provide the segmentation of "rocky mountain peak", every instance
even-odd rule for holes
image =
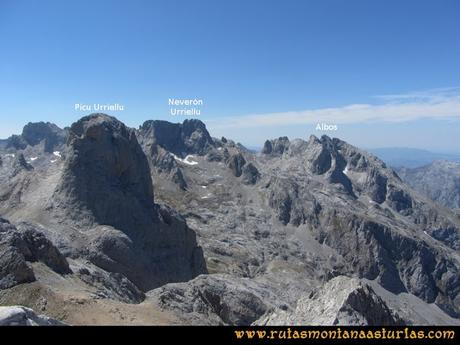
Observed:
[[[65,142],[67,136],[66,131],[60,128],[54,124],[49,122],[38,122],[34,123],[30,122],[24,126],[21,136],[15,135],[11,136],[7,141],[7,148],[12,148],[20,150],[25,149],[28,145],[33,146],[43,144],[44,151],[50,153]]]
[[[154,204],[153,187],[148,160],[137,140],[135,130],[127,127],[115,118],[104,114],[91,114],[71,125],[66,156],[62,173],[49,205],[51,210],[58,219],[80,229],[84,229],[88,237],[87,248],[84,255],[97,266],[108,271],[123,274],[140,289],[145,291],[168,282],[184,281],[206,272],[206,267],[201,249],[197,246],[195,234],[178,214],[165,206]]]
[[[287,324],[300,325],[306,324],[313,325],[401,325],[402,321],[397,315],[393,315],[387,305],[374,291],[370,286],[355,278],[350,278],[341,276],[332,279],[328,282],[320,289],[309,295],[301,297],[298,301],[296,308],[292,311],[276,310],[266,315],[257,322],[257,324],[272,325],[283,325]]]
[[[15,157],[15,159],[13,165],[14,170],[13,171],[13,175],[15,175],[21,171],[25,170],[26,171],[30,171],[34,169],[26,160],[23,154],[21,153]]]
[[[182,158],[189,154],[195,154],[202,155],[206,154],[209,150],[215,146],[214,142],[206,128],[205,124],[201,121],[196,119],[188,119],[181,123],[172,123],[161,120],[151,120],[147,121],[139,128],[138,132],[139,140],[144,148],[154,145],[158,145],[170,152]]]
[[[264,154],[276,154],[280,155],[284,153],[288,148],[290,143],[289,138],[285,136],[272,140],[267,140],[264,145],[262,152]]]
[[[72,125],[69,132],[68,151],[61,180],[54,193],[54,205],[64,207],[69,213],[74,213],[74,217],[78,217],[76,213],[82,212],[86,214],[89,220],[102,224],[107,224],[119,228],[133,227],[133,219],[144,218],[139,215],[151,211],[154,205],[153,190],[148,163],[146,158],[137,140],[134,130],[128,128],[114,117],[102,114],[92,114],[81,119]]]

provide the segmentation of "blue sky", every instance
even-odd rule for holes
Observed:
[[[111,113],[130,126],[138,126],[146,119],[161,118],[176,122],[183,119],[169,115],[168,98],[199,98],[204,100],[201,117],[215,136],[225,135],[251,146],[262,145],[264,139],[279,136],[306,137],[315,131],[316,122],[338,123],[339,130],[328,135],[341,137],[359,146],[407,146],[450,151],[460,148],[460,136],[456,135],[460,122],[460,1],[454,0],[380,0],[301,0],[267,1],[259,0],[233,1],[205,0],[172,1],[136,0],[48,1],[0,0],[0,138],[19,132],[26,122],[44,120],[66,126],[85,114],[74,110],[74,103],[119,103],[125,105],[125,111]]]

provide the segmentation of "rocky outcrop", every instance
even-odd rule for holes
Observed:
[[[272,140],[267,140],[264,144],[262,151],[263,154],[275,154],[280,155],[284,153],[288,148],[290,144],[289,139],[286,137],[282,137]]]
[[[235,177],[239,177],[242,175],[243,171],[243,167],[246,163],[245,159],[241,153],[237,153],[230,156],[227,161],[227,165],[232,172]]]
[[[6,148],[13,148],[19,150],[25,149],[28,145],[35,146],[42,144],[45,152],[51,153],[65,143],[67,135],[66,131],[51,123],[37,122],[39,123],[28,123],[23,129],[21,136],[13,135],[7,141]]]
[[[403,321],[398,316],[393,314],[386,304],[374,291],[370,286],[357,279],[340,276],[333,279],[326,283],[322,288],[311,294],[300,298],[294,310],[284,310],[278,309],[268,313],[255,323],[259,325],[345,325],[376,326],[374,325],[385,326],[403,325]]]
[[[264,290],[250,281],[238,279],[223,275],[210,275],[208,276],[200,276],[186,283],[169,284],[153,291],[149,293],[150,298],[157,300],[161,308],[172,310],[180,314],[186,323],[191,324],[232,325],[246,325],[250,324],[266,312],[267,306],[263,299]]]
[[[213,140],[209,134],[203,122],[195,119],[188,119],[181,123],[174,124],[166,121],[155,120],[147,121],[141,126],[137,132],[138,139],[148,159],[152,169],[166,177],[177,185],[180,189],[185,190],[187,185],[181,169],[175,160],[186,158],[189,154],[204,155],[212,151],[216,146]]]
[[[94,114],[83,118],[71,126],[67,151],[68,151],[61,178],[49,203],[49,209],[53,214],[64,222],[78,228],[84,229],[88,237],[88,250],[82,254],[96,265],[110,272],[124,274],[141,290],[146,291],[169,282],[185,281],[207,271],[201,250],[197,245],[195,234],[178,214],[169,208],[154,204],[152,183],[148,161],[138,141],[134,130],[130,129],[113,117],[102,114]]]
[[[460,163],[445,161],[436,161],[431,164],[416,168],[402,168],[398,169],[398,175],[409,185],[422,194],[427,196],[441,205],[454,209],[460,209]]]
[[[391,169],[387,168],[382,161],[338,139],[332,139],[324,136],[320,139],[312,136],[308,142],[293,142],[281,157],[270,157],[266,164],[272,166],[273,172],[266,184],[269,205],[282,223],[298,226],[307,225],[313,232],[317,240],[337,250],[360,277],[376,279],[387,289],[396,293],[408,291],[430,303],[434,302],[452,316],[458,315],[458,296],[460,284],[455,277],[458,271],[455,256],[446,256],[436,243],[427,244],[426,240],[436,239],[456,251],[459,241],[459,225],[454,216],[449,216],[412,192]]]
[[[168,151],[182,158],[190,154],[204,155],[215,146],[213,140],[209,134],[204,123],[196,119],[187,119],[182,124],[178,123],[174,124],[166,121],[156,120],[147,121],[139,128],[138,132],[139,140],[142,146],[147,149],[153,145],[158,145]]]
[[[13,177],[20,173],[22,171],[30,171],[34,169],[31,165],[27,163],[22,153],[19,153],[15,158],[13,165],[12,175]]]
[[[153,191],[148,162],[137,140],[134,131],[129,129],[115,118],[100,114],[95,114],[83,118],[71,126],[69,134],[68,153],[61,179],[54,193],[52,200],[52,206],[65,212],[68,218],[78,221],[84,220],[88,225],[99,224],[108,224],[120,229],[136,228],[147,222],[152,221],[154,205]]]
[[[148,156],[151,166],[152,170],[155,169],[158,174],[161,174],[176,184],[180,189],[185,190],[187,187],[187,183],[182,172],[182,170],[177,162],[175,157],[170,153],[161,147],[157,145],[152,145],[150,149]]]
[[[257,183],[257,182],[260,178],[260,174],[257,168],[251,163],[244,165],[242,171],[242,182],[245,184],[249,185],[253,185]]]
[[[0,218],[0,289],[8,288],[26,282],[31,282],[35,280],[34,272],[28,262],[42,262],[56,272],[60,274],[66,274],[71,273],[67,261],[53,244],[44,235],[38,228],[28,224],[22,224],[17,227],[13,226],[7,221]]]
[[[48,317],[44,315],[37,315],[32,309],[21,306],[0,306],[0,326],[63,326],[64,324],[58,321]]]
[[[321,210],[321,206],[307,188],[303,188],[292,179],[276,177],[272,177],[266,186],[269,190],[269,194],[268,198],[269,206],[275,210],[278,220],[285,225],[291,223],[297,226],[306,222],[313,224],[318,224],[318,215]]]

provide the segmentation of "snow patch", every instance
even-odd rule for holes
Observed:
[[[6,154],[5,157],[15,158],[15,154]]]
[[[346,176],[348,172],[348,165],[344,168],[343,172]]]
[[[30,161],[34,161],[38,159],[38,157],[32,157],[31,156]]]
[[[52,163],[54,163],[58,160],[56,159],[52,160],[49,161]]]
[[[60,151],[54,151],[53,154],[54,156],[59,157],[61,158],[61,154]]]
[[[190,165],[196,165],[199,163],[197,162],[192,160],[193,156],[194,155],[188,155],[183,159],[171,153],[175,159],[176,160],[185,164]]]

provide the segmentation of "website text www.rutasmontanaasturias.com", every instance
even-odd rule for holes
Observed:
[[[292,327],[278,327],[274,328],[270,328],[234,329],[234,339],[239,340],[255,340],[259,341],[264,340],[294,340],[298,339],[311,340],[408,340],[452,340],[456,339],[456,331],[454,328],[418,327],[409,327],[387,328],[383,327],[361,328],[348,329],[343,327],[311,328],[305,329]]]

